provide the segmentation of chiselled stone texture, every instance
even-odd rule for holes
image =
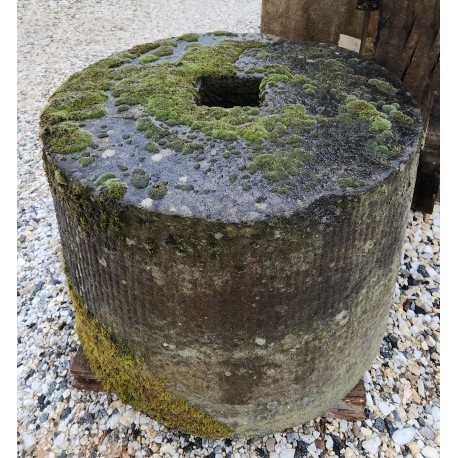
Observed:
[[[193,434],[253,436],[275,432],[316,417],[335,405],[353,388],[375,357],[383,334],[397,271],[422,134],[419,111],[401,83],[387,71],[349,51],[333,46],[293,42],[266,35],[236,35],[220,32],[202,35],[193,34],[138,46],[97,63],[73,76],[54,93],[41,118],[44,160],[55,203],[69,279],[74,294],[83,346],[92,368],[105,385],[118,392],[123,399],[173,427],[192,429]],[[107,368],[135,367],[135,381],[126,374],[107,374]],[[116,364],[105,361],[98,348],[108,348]]]

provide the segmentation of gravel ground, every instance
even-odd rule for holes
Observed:
[[[340,456],[348,458],[357,456],[439,458],[439,330],[440,320],[439,287],[440,262],[439,257],[439,203],[427,222],[421,213],[410,214],[405,241],[405,253],[401,266],[386,334],[378,357],[364,377],[367,401],[366,420],[361,423],[322,418],[273,436],[247,440],[207,440],[171,431],[120,402],[115,395],[72,390],[69,364],[79,344],[74,331],[74,317],[64,279],[58,230],[51,198],[41,163],[41,146],[38,137],[38,116],[50,94],[74,72],[103,57],[136,44],[189,32],[203,32],[221,29],[243,32],[257,32],[260,19],[260,0],[224,0],[182,0],[173,2],[164,0],[18,0],[18,259],[18,342],[17,383],[18,457],[101,457],[182,456],[288,458]]]

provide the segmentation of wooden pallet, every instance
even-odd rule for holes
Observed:
[[[325,413],[323,417],[332,417],[351,421],[364,420],[366,416],[364,412],[366,399],[364,385],[361,379],[350,393],[334,408]],[[94,373],[90,370],[88,362],[80,346],[71,363],[70,368],[70,372],[73,376],[73,386],[78,389],[84,390],[101,391],[105,391]]]

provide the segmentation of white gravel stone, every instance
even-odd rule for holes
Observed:
[[[440,408],[437,407],[437,406],[433,406],[435,407],[432,407],[432,415],[435,420],[440,420]]]
[[[377,403],[376,403],[379,408],[384,416],[386,416],[390,415],[393,409],[393,406],[386,402],[381,401]]]
[[[294,458],[295,450],[295,449],[286,448],[282,450],[280,454],[280,458]]]
[[[125,426],[130,426],[135,419],[138,412],[132,409],[131,409],[124,412],[124,413],[120,418],[119,420],[120,424],[124,425]]]
[[[64,433],[60,433],[55,439],[52,446],[53,450],[60,449],[64,443],[65,438],[65,434]]]
[[[426,439],[431,441],[434,440],[435,436],[436,436],[433,430],[427,427],[421,427],[419,431],[422,436]]]
[[[362,447],[367,451],[372,454],[376,454],[381,443],[381,439],[377,436],[374,436],[362,442]]]
[[[320,452],[317,448],[315,444],[316,443],[312,443],[308,448],[307,450],[313,458],[319,458],[320,454]]]
[[[439,453],[437,449],[430,446],[426,446],[421,450],[421,454],[422,454],[424,458],[439,458]]]
[[[306,434],[301,433],[300,435],[300,439],[304,441],[306,444],[310,444],[314,442],[315,441],[315,437],[311,434],[306,435]]]
[[[415,438],[416,434],[416,429],[414,428],[406,428],[395,431],[392,437],[396,444],[400,445],[404,445],[411,441]]]
[[[160,454],[163,455],[167,454],[171,456],[175,453],[176,450],[175,449],[170,443],[167,443],[160,447]]]
[[[36,443],[36,439],[34,435],[30,434],[28,434],[24,436],[23,442],[25,450],[29,451]]]
[[[120,421],[121,417],[121,415],[119,414],[114,414],[116,415],[112,415],[107,422],[107,427],[111,429],[115,429]]]

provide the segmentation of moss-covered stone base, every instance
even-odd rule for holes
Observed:
[[[122,401],[129,404],[169,427],[193,434],[210,438],[227,437],[232,437],[232,432],[229,428],[193,407],[185,400],[176,396],[168,390],[168,381],[159,379],[154,379],[142,370],[142,363],[136,357],[129,353],[126,345],[115,340],[109,327],[103,324],[89,312],[78,293],[68,280],[69,291],[75,311],[76,329],[85,355],[90,367],[106,390],[117,394]]]

